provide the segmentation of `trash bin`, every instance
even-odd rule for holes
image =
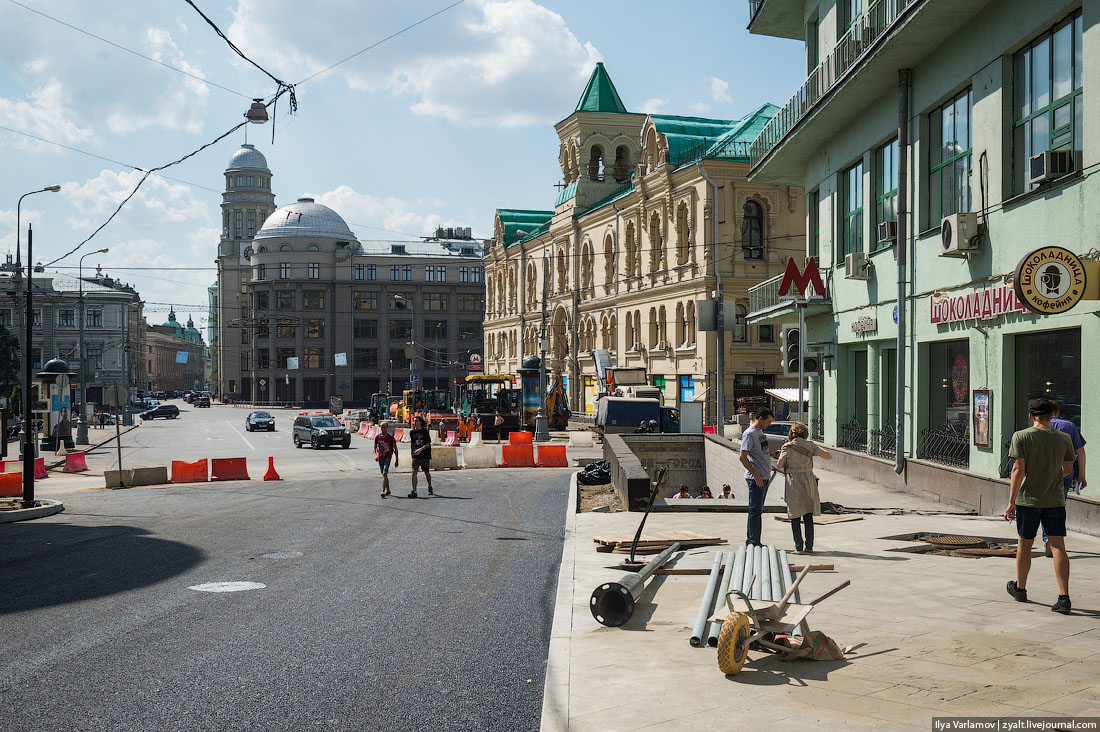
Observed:
[[[134,422],[133,416],[133,412],[128,409],[123,411],[122,420],[122,426],[132,426]]]

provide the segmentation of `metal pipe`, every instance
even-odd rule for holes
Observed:
[[[707,176],[703,168],[703,160],[698,160],[697,165],[699,174],[713,189],[714,194],[712,212],[713,230],[713,254],[712,258],[716,283],[715,295],[716,305],[716,408],[715,412],[716,424],[720,432],[724,423],[725,401],[724,382],[725,378],[724,337],[725,320],[724,315],[724,298],[720,271],[719,240],[718,202],[719,192],[717,184]]]
[[[703,644],[705,624],[712,608],[714,595],[718,584],[719,574],[722,564],[723,552],[716,552],[713,565],[690,639],[690,644],[694,647],[698,647]]]
[[[769,558],[771,570],[770,572],[772,600],[779,601],[782,597],[784,593],[781,582],[780,571],[777,551],[774,545],[769,545]]]
[[[725,566],[720,583],[709,614],[713,613],[724,604],[725,598],[733,576],[737,557],[743,552],[739,549],[736,553],[727,552]],[[707,646],[717,647],[719,634],[722,626],[722,622],[710,622],[706,629]]]
[[[733,573],[730,584],[729,589],[736,589],[740,590],[743,585],[744,571],[746,560],[747,551],[743,544],[736,552]]]
[[[590,600],[590,609],[595,619],[602,624],[609,627],[618,627],[627,622],[633,614],[635,604],[644,587],[645,580],[668,561],[674,553],[680,549],[680,543],[677,542],[653,558],[638,573],[626,573],[619,580],[603,583],[593,591]]]
[[[751,599],[762,599],[762,584],[764,567],[762,546],[753,546],[754,564],[754,574],[757,575],[757,581],[754,583],[751,594]]]
[[[761,600],[770,601],[773,599],[772,594],[772,566],[770,560],[770,545],[761,547],[761,557],[763,564],[761,575]]]
[[[28,223],[28,251],[25,287],[25,318],[26,346],[24,366],[23,397],[24,401],[23,428],[24,439],[23,446],[23,492],[22,507],[29,508],[35,506],[34,491],[34,472],[36,433],[34,426],[32,395],[32,386],[31,347],[33,335],[32,327],[33,319],[32,294],[33,262],[33,227]],[[41,346],[43,354],[45,353],[45,343],[44,338]]]
[[[746,546],[744,569],[742,580],[739,588],[742,592],[747,594],[750,582],[754,572],[754,554],[751,546]]]
[[[898,107],[898,153],[897,242],[896,246],[897,264],[897,317],[895,413],[896,425],[895,472],[900,475],[905,469],[904,436],[905,355],[906,317],[906,263],[907,253],[906,238],[907,234],[906,219],[907,212],[908,136],[910,69],[900,69],[899,74]]]

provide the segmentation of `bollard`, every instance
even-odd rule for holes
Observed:
[[[268,456],[268,466],[263,478],[264,481],[277,481],[282,479],[275,469],[273,456]]]

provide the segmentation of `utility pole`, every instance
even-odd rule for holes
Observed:
[[[540,335],[540,366],[539,399],[538,411],[536,415],[534,441],[541,442],[548,442],[550,438],[548,431],[548,421],[546,411],[546,386],[547,378],[546,371],[547,337],[546,333],[547,323],[547,277],[548,273],[547,266],[547,260],[544,253],[543,260],[543,284]]]
[[[25,285],[25,322],[27,347],[24,362],[24,381],[23,385],[24,409],[23,477],[23,497],[22,504],[25,509],[35,506],[34,491],[35,434],[34,426],[32,396],[31,392],[32,372],[30,355],[32,339],[32,325],[33,319],[32,296],[33,257],[32,249],[33,237],[32,226],[28,223],[28,242],[27,275]]]

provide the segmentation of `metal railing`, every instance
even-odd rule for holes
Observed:
[[[896,431],[894,427],[890,426],[886,426],[882,428],[869,431],[869,442],[868,451],[873,456],[883,458],[891,458],[895,456],[896,452]]]
[[[939,428],[930,428],[922,430],[918,446],[918,458],[954,467],[965,468],[969,467],[969,427],[948,421]]]
[[[820,416],[811,419],[809,423],[810,439],[818,441],[824,441],[824,416]]]
[[[672,161],[675,166],[679,167],[702,159],[709,160],[724,160],[744,162],[748,162],[750,158],[750,142],[730,140],[722,141],[718,138],[710,139],[705,138],[700,142],[679,152]]]
[[[763,5],[766,0],[749,0],[750,12],[750,25]]]
[[[827,93],[831,91],[893,25],[900,15],[922,0],[876,0],[849,28],[828,56],[809,75],[804,83],[779,112],[769,122],[749,147],[751,167],[756,167],[767,155],[809,112]],[[755,16],[763,2],[754,7],[750,1],[750,8]]]
[[[749,300],[750,302],[749,313],[755,313],[780,303],[778,292],[780,283],[782,279],[782,275],[778,275],[749,288]]]
[[[860,424],[854,416],[849,422],[839,425],[838,434],[838,447],[845,449],[861,452],[868,452],[868,433],[867,428]]]

